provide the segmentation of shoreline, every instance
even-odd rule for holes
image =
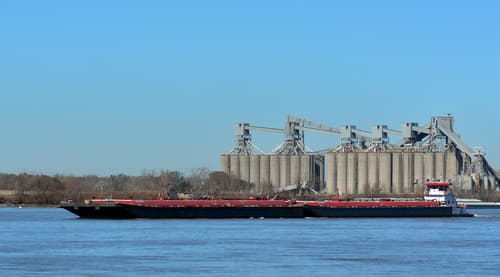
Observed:
[[[46,204],[48,205],[40,204],[12,204],[6,203],[8,204],[3,203],[5,204],[0,204],[0,208],[6,207],[17,208],[21,207],[22,208],[57,208],[60,206],[58,205],[52,205]]]

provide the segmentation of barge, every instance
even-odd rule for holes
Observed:
[[[153,218],[182,219],[205,218],[284,218],[325,217],[329,218],[338,217],[437,217],[470,216],[463,205],[458,205],[456,200],[450,190],[450,184],[442,182],[428,182],[423,200],[396,201],[388,199],[384,200],[361,201],[336,199],[325,201],[261,200],[254,197],[243,200],[213,199],[185,200],[128,200],[95,199],[83,203],[69,202],[61,204],[61,207],[83,218]]]

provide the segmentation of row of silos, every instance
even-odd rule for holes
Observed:
[[[376,194],[381,193],[386,194],[419,193],[423,191],[424,185],[427,180],[449,180],[455,178],[459,173],[458,161],[455,152],[415,152],[393,151],[383,151],[379,152],[331,152],[327,154],[326,175],[327,182],[326,187],[328,193],[334,193],[338,190],[342,194]]]
[[[267,186],[271,185],[275,189],[287,186],[293,184],[303,184],[307,183],[311,184],[317,182],[318,177],[322,174],[322,163],[320,166],[321,171],[318,170],[317,155],[221,155],[221,170],[232,177],[255,185],[255,192],[263,192]]]

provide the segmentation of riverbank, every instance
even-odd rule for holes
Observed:
[[[57,208],[60,206],[58,205],[49,205],[31,204],[18,204],[6,203],[8,204],[3,203],[5,204],[0,204],[0,208],[4,207],[8,207],[13,208],[11,207],[26,208]]]

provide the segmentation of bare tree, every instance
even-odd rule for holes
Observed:
[[[202,168],[198,168],[192,169],[190,174],[188,178],[191,185],[191,187],[193,194],[201,194],[208,193],[209,191],[207,186],[208,184],[208,179],[210,171],[206,168],[204,167],[200,167]]]

